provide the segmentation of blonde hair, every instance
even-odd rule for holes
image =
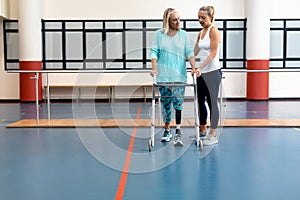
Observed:
[[[215,10],[213,6],[203,6],[198,10],[201,11],[206,11],[208,14],[208,16],[212,17],[212,22],[214,22],[214,20]]]
[[[162,28],[164,33],[165,33],[166,35],[169,30],[169,21],[170,15],[178,11],[174,10],[176,9],[171,8],[167,8],[164,12],[163,17],[163,28]]]

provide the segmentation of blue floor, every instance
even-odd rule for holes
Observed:
[[[125,188],[123,199],[136,200],[158,200],[162,199],[183,200],[195,199],[214,200],[233,200],[300,199],[300,175],[299,171],[300,161],[300,131],[299,127],[281,128],[220,128],[220,135],[219,144],[210,149],[205,155],[200,152],[189,137],[184,138],[185,146],[181,148],[174,147],[170,144],[163,144],[159,142],[160,132],[156,136],[156,146],[148,153],[147,143],[150,133],[148,128],[12,128],[6,128],[7,124],[23,119],[35,118],[35,104],[4,103],[0,105],[0,200],[38,200],[83,199],[87,200],[102,199],[108,200],[115,199],[132,135],[135,134],[129,171]],[[119,103],[112,105],[105,103],[88,104],[54,103],[51,106],[51,117],[56,119],[73,118],[87,118],[91,116],[99,118],[121,118],[128,117],[135,118],[138,106],[142,108],[141,118],[149,118],[150,103]],[[227,101],[224,117],[229,118],[300,118],[300,101],[268,101],[258,102],[236,101]],[[192,110],[192,103],[185,103],[184,117],[188,118]],[[43,104],[40,108],[41,118],[47,118],[47,106]],[[193,128],[183,128],[183,133],[187,136],[193,133]]]

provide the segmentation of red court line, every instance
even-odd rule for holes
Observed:
[[[122,169],[122,174],[120,180],[117,192],[115,198],[115,200],[122,200],[124,193],[126,185],[128,175],[128,171],[130,166],[130,162],[133,148],[134,146],[134,142],[137,128],[135,127],[133,130],[130,140],[129,147],[128,145],[128,150],[125,161],[123,171]],[[140,118],[141,108],[139,105],[136,117],[136,119],[138,119]]]

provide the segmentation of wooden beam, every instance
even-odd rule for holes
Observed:
[[[104,128],[113,127],[150,127],[150,119],[53,119],[49,120],[45,119],[42,119],[38,121],[34,119],[25,119],[9,124],[5,127],[10,128],[30,128],[34,127],[39,128],[43,127],[48,128],[58,128],[56,127],[64,128],[87,127],[100,127]],[[300,119],[226,119],[221,122],[220,126],[227,127],[300,127]],[[182,127],[194,127],[194,119],[182,119]],[[156,127],[163,127],[163,122],[156,121]],[[170,125],[175,126],[174,120]]]

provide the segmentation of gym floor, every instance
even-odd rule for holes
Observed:
[[[194,127],[182,127],[184,147],[173,147],[172,142],[165,144],[160,142],[161,128],[156,127],[155,145],[149,153],[147,145],[150,134],[150,128],[145,127],[75,128],[7,128],[7,125],[22,119],[36,119],[35,103],[2,103],[0,105],[0,195],[2,200],[42,200],[76,199],[95,200],[103,199],[156,200],[165,199],[180,200],[205,199],[214,200],[230,200],[300,199],[300,175],[299,171],[300,161],[300,126],[257,127],[252,125],[247,127],[219,127],[219,144],[212,147],[207,147],[202,151],[195,145],[192,137],[194,133]],[[97,118],[108,119],[121,119],[149,118],[150,114],[151,103],[121,102],[112,104],[108,103],[91,103],[87,102],[71,103],[51,103],[51,119]],[[294,100],[244,101],[229,101],[224,101],[225,109],[222,114],[222,119],[300,119],[300,101]],[[193,104],[189,102],[184,102],[183,118],[191,118],[193,111]],[[47,104],[41,104],[39,111],[41,118],[47,119]]]

